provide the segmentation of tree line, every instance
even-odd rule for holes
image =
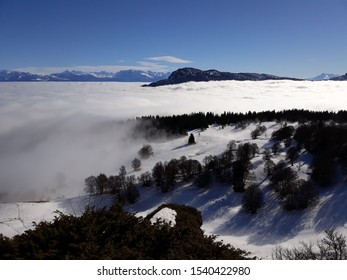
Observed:
[[[267,122],[271,121],[292,123],[295,122],[303,123],[312,122],[321,122],[332,121],[336,123],[343,123],[347,122],[347,111],[342,110],[337,112],[325,111],[316,111],[294,109],[290,110],[276,111],[250,112],[245,113],[225,112],[221,114],[217,114],[212,112],[196,112],[188,114],[165,116],[151,116],[153,115],[139,117],[134,120],[128,120],[131,122],[135,121],[133,136],[141,135],[150,138],[156,137],[162,135],[174,135],[172,136],[186,135],[188,131],[195,129],[206,129],[210,125],[214,125],[215,124],[223,126],[236,123],[241,125],[251,122]]]

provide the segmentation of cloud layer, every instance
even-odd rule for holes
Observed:
[[[166,63],[173,64],[183,64],[192,63],[192,61],[179,58],[172,56],[160,56],[158,57],[153,57],[145,58],[144,61],[138,61],[133,65],[124,65],[125,61],[121,61],[123,65],[110,65],[90,66],[86,65],[78,66],[50,67],[22,67],[14,69],[16,71],[28,72],[42,75],[62,72],[66,70],[74,71],[91,72],[99,72],[103,71],[110,72],[115,72],[132,69],[133,70],[151,71],[162,72],[169,72],[173,69]]]
[[[129,134],[130,126],[121,125],[118,121],[145,115],[167,115],[188,113],[200,111],[221,113],[225,111],[245,112],[252,111],[294,109],[292,108],[315,110],[344,110],[347,103],[347,82],[309,82],[279,81],[247,82],[227,81],[225,82],[210,82],[192,83],[154,88],[141,87],[140,83],[43,83],[0,83],[0,200],[30,200],[55,198],[61,196],[73,196],[83,193],[84,180],[87,176],[103,172],[109,175],[118,173],[119,167],[123,164],[128,166],[144,142],[140,139],[131,141]]]
[[[174,63],[192,63],[192,61],[179,58],[172,56],[161,56],[157,57],[152,57],[146,58],[149,60],[165,62]]]

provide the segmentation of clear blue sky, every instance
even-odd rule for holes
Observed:
[[[343,74],[347,72],[347,0],[212,0],[208,1],[170,0],[51,0],[0,0],[0,69],[12,70],[17,69],[40,72],[52,72],[64,69],[97,70],[112,70],[132,68],[171,71],[181,67],[192,67],[237,72],[257,72],[305,78],[324,72],[329,73]]]

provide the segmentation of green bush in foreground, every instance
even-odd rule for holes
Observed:
[[[153,226],[148,218],[141,218],[126,212],[119,206],[115,206],[110,209],[97,210],[87,209],[83,215],[79,217],[70,215],[60,214],[51,222],[42,222],[36,225],[34,230],[27,230],[24,234],[15,236],[11,239],[0,235],[0,259],[246,259],[246,252],[215,240],[216,236],[206,236],[201,229],[201,214],[196,209],[186,206],[173,206],[177,213],[177,223],[175,227],[162,223],[155,223]]]

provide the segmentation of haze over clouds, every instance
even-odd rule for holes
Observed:
[[[200,111],[221,113],[225,111],[239,112],[288,109],[331,110],[343,110],[347,101],[347,84],[343,82],[309,82],[277,81],[249,82],[225,81],[227,82],[190,83],[154,88],[141,87],[139,83],[11,83],[0,83],[0,200],[24,200],[51,199],[63,196],[75,196],[83,193],[84,179],[90,175],[98,175],[101,171],[107,175],[116,174],[122,164],[129,165],[144,141],[140,139],[129,141],[129,126],[121,125],[118,121],[145,115],[167,115],[188,113]]]

